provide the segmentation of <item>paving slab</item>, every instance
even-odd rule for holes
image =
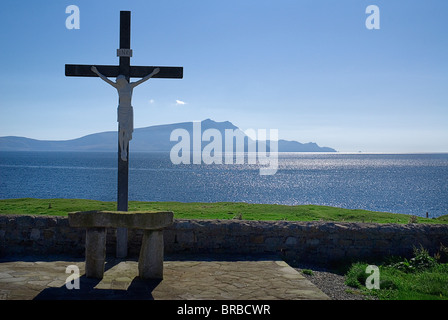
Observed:
[[[0,259],[0,300],[9,300],[114,300],[304,300],[329,300],[330,298],[297,271],[282,260],[274,257],[246,257],[224,256],[202,257],[188,256],[170,256],[165,258],[163,268],[164,280],[141,280],[138,276],[138,263],[136,259],[126,259],[106,258],[105,275],[102,280],[85,278],[85,263],[83,259],[67,257],[41,258],[36,257]],[[79,271],[78,276],[67,268],[75,265]],[[78,281],[80,289],[69,289],[70,285],[75,285]]]

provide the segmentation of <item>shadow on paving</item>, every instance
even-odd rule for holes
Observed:
[[[163,280],[143,280],[136,276],[127,288],[122,290],[114,289],[102,289],[94,288],[103,280],[101,279],[87,278],[85,274],[79,277],[79,289],[67,289],[66,285],[56,288],[47,288],[40,292],[33,300],[119,300],[154,300],[152,292],[159,284]],[[104,274],[122,261],[132,261],[132,259],[119,259],[114,258],[110,259],[106,259]],[[51,258],[46,261],[51,261]]]
[[[104,300],[154,300],[152,292],[162,280],[153,280],[143,281],[136,276],[126,290],[104,289],[96,289],[95,286],[102,280],[86,278],[85,275],[79,278],[80,282],[80,289],[76,289],[68,290],[65,285],[59,288],[46,288],[33,299],[36,300],[91,300],[95,299]]]

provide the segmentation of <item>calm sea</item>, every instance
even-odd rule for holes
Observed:
[[[252,203],[269,203],[293,205],[300,204],[313,204],[411,214],[423,216],[428,212],[430,217],[436,217],[448,213],[448,154],[338,154],[283,153],[279,155],[279,169],[275,175],[259,176],[259,166],[246,164],[240,165],[172,165],[168,153],[131,153],[129,177],[129,200],[148,201],[210,202],[237,201]],[[117,153],[23,152],[0,152],[0,199],[29,197],[38,198],[77,198],[116,201],[117,173]]]

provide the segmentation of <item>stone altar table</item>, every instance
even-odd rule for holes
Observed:
[[[82,212],[73,212],[68,214],[70,226],[75,227],[86,228],[85,259],[85,263],[86,277],[103,279],[106,251],[106,228],[126,228],[143,229],[144,231],[138,263],[139,276],[143,279],[163,279],[163,273],[164,248],[163,239],[163,229],[167,227],[173,223],[173,212],[154,212],[120,211],[86,211]]]

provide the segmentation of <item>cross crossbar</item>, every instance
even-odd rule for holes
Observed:
[[[153,76],[153,78],[160,78],[183,79],[183,67],[168,67],[146,66],[130,66],[130,78],[142,78],[149,74],[153,72],[153,69],[160,68],[160,72]],[[93,77],[99,77],[91,69],[92,65],[65,64],[65,75],[68,76]],[[95,65],[100,73],[108,77],[117,77],[120,73],[120,67],[111,65]]]

